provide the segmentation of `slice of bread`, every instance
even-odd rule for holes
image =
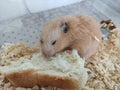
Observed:
[[[6,66],[0,66],[0,72],[11,82],[13,86],[26,87],[24,88],[32,87],[36,85],[41,86],[39,87],[46,86],[50,86],[60,88],[66,90],[79,90],[83,88],[86,83],[88,78],[87,72],[85,68],[84,69],[84,64],[85,60],[79,57],[79,56],[76,50],[73,50],[72,54],[71,54],[64,52],[56,55],[56,56],[49,58],[44,58],[44,56],[40,53],[42,52],[34,53],[33,54],[31,58],[23,57],[21,57],[16,60],[12,61]]]

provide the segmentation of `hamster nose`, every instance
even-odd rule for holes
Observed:
[[[46,49],[42,50],[42,52],[45,57],[49,57],[53,55],[52,54],[51,52],[53,52],[49,49]]]

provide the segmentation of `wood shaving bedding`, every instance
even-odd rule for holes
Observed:
[[[84,86],[83,90],[120,90],[120,29],[116,28],[118,29],[114,29],[113,32],[110,33],[109,38],[110,39],[103,38],[102,42],[97,53],[88,60],[87,60],[85,64],[85,68],[88,69],[88,73],[89,77],[85,87]],[[1,66],[8,65],[10,61],[15,60],[21,57],[23,57],[30,58],[32,54],[39,50],[39,47],[37,47],[31,48],[21,43],[15,45],[9,44],[8,43],[6,48],[6,46],[2,47],[5,49],[0,52],[0,64]],[[46,87],[40,88],[37,86],[32,87],[34,88],[27,88],[17,87],[13,87],[9,82],[0,87],[1,88],[4,90],[41,90],[61,90],[54,87]],[[2,78],[4,77],[0,76],[0,81],[4,79]]]
[[[120,29],[115,29],[113,33],[112,31],[109,36],[109,39],[105,39],[105,38],[103,39],[98,51],[96,54],[97,55],[92,56],[86,63],[85,67],[89,69],[90,69],[89,78],[86,85],[87,87],[88,89],[84,89],[87,90],[120,90]],[[91,89],[88,88],[88,87],[93,88]]]
[[[2,66],[7,65],[11,62],[10,61],[16,60],[21,57],[31,58],[32,54],[38,51],[36,50],[39,50],[39,47],[37,46],[35,46],[31,48],[26,45],[22,43],[19,43],[15,45],[14,44],[6,43],[4,43],[6,44],[2,46],[3,49],[0,53],[0,65],[4,65]]]

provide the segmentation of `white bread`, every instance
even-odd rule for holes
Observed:
[[[84,59],[80,58],[76,50],[73,50],[72,54],[69,54],[65,52],[58,54],[55,56],[47,59],[42,56],[41,52],[35,53],[33,53],[32,57],[28,59],[27,57],[21,57],[16,60],[10,62],[10,64],[6,66],[0,66],[0,72],[11,82],[13,86],[24,87],[26,88],[36,86],[34,85],[43,86],[50,86],[60,88],[66,90],[81,90],[85,85],[87,81],[88,77],[86,69],[84,67]]]

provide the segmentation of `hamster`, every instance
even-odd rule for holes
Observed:
[[[99,23],[94,19],[91,17],[87,15],[71,15],[69,16],[65,16],[52,20],[46,24],[45,25],[42,30],[40,34],[40,40],[42,53],[47,57],[50,57],[56,54],[57,53],[61,52],[65,50],[69,50],[74,49],[78,50],[79,55],[83,58],[85,58],[87,59],[97,52],[98,47],[102,37],[102,32],[101,32]]]

